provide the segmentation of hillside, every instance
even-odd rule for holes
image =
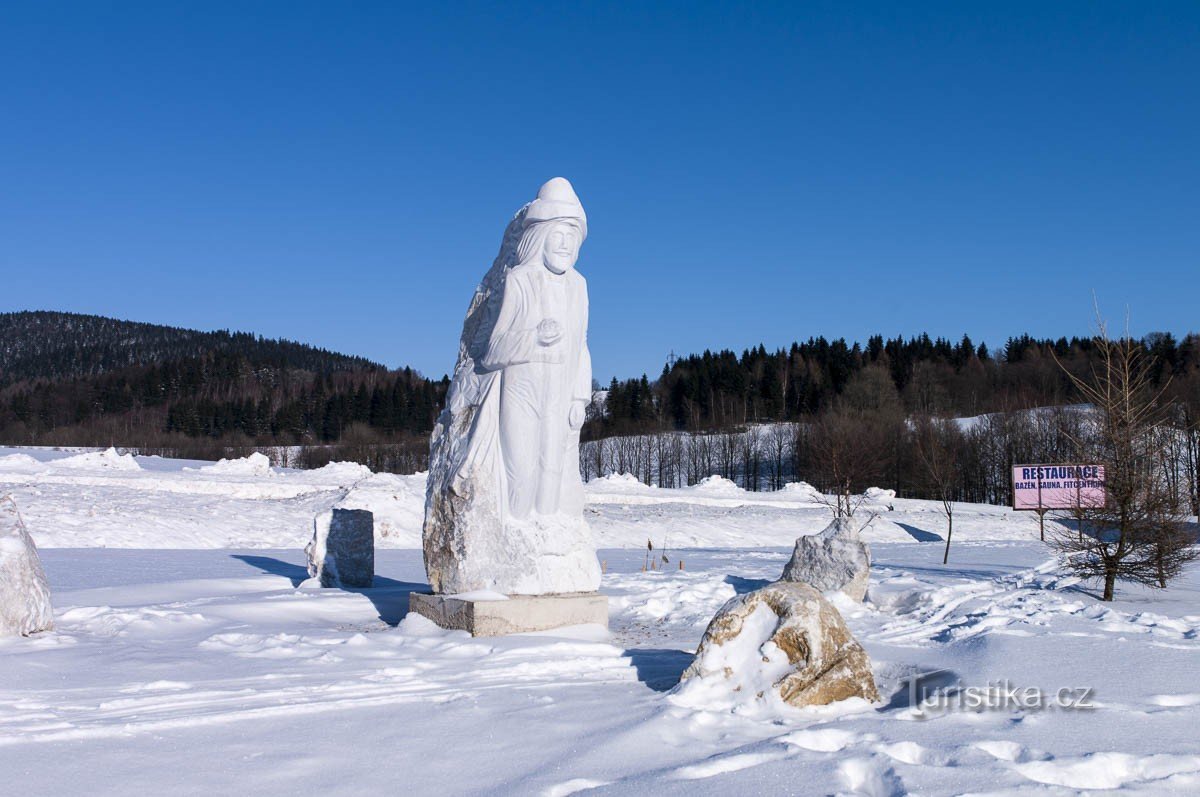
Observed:
[[[60,380],[94,376],[127,367],[153,365],[220,353],[238,354],[254,364],[282,366],[320,373],[384,368],[364,358],[345,355],[287,340],[265,339],[249,333],[222,331],[207,332],[80,314],[45,311],[0,313],[0,387],[26,380]]]
[[[23,312],[0,315],[0,442],[12,444],[129,446],[165,454],[204,456],[237,447],[326,444],[342,440],[350,431],[359,443],[399,445],[401,450],[375,451],[375,466],[407,469],[419,466],[427,435],[440,408],[445,387],[407,368],[391,371],[377,363],[291,341],[265,339],[245,332],[205,332],[68,313]]]

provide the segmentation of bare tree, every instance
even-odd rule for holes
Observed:
[[[684,434],[679,432],[668,435],[667,454],[671,466],[667,474],[669,482],[668,486],[674,488],[679,487],[684,464],[684,453],[686,441]]]
[[[812,482],[824,493],[830,496],[828,504],[835,517],[851,517],[864,499],[862,493],[882,472],[879,452],[882,440],[878,426],[870,416],[839,409],[823,412],[813,423],[799,427],[797,434],[798,461],[804,468],[797,473]]]
[[[599,438],[591,442],[592,466],[594,477],[600,477],[605,475],[607,443],[605,438]]]
[[[643,483],[650,487],[653,483],[653,470],[655,449],[654,442],[655,435],[648,434],[637,437],[641,469],[640,477]]]
[[[750,426],[740,437],[739,441],[742,477],[744,489],[756,491],[760,488],[759,477],[761,438],[761,431],[759,426]]]
[[[1171,418],[1174,434],[1178,443],[1178,460],[1177,467],[1180,474],[1180,490],[1187,502],[1192,515],[1200,515],[1200,379],[1193,376],[1192,380],[1195,384],[1185,386],[1180,399],[1175,402],[1171,412]]]
[[[732,481],[736,478],[738,457],[741,434],[737,431],[723,431],[717,435],[717,452],[720,468],[720,475]]]
[[[777,423],[770,426],[765,436],[764,444],[769,464],[770,490],[781,490],[786,482],[786,466],[790,458],[791,448],[795,433],[790,424]]]
[[[715,472],[714,463],[714,445],[712,436],[704,434],[692,434],[689,439],[688,464],[688,485],[694,485]]]
[[[960,481],[959,472],[960,452],[962,448],[962,435],[953,422],[922,415],[915,420],[914,436],[915,450],[929,489],[939,502],[947,521],[946,544],[942,564],[947,563],[952,538],[955,490]]]
[[[1078,506],[1075,514],[1089,526],[1074,533],[1059,529],[1051,531],[1051,544],[1065,557],[1066,565],[1081,577],[1103,579],[1103,601],[1112,601],[1118,579],[1163,588],[1197,557],[1194,536],[1188,532],[1171,493],[1157,449],[1156,427],[1164,420],[1161,400],[1165,387],[1153,389],[1153,361],[1143,347],[1126,335],[1117,340],[1109,339],[1102,321],[1095,342],[1100,359],[1087,376],[1069,375],[1079,392],[1093,407],[1093,417],[1076,445],[1079,459],[1104,465],[1106,498],[1105,506]]]

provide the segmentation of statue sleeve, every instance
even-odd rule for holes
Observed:
[[[535,328],[524,329],[520,327],[528,317],[529,297],[522,281],[510,273],[503,284],[500,310],[489,339],[487,349],[479,364],[489,371],[545,358],[539,355]]]
[[[578,363],[578,371],[574,382],[572,399],[589,403],[592,399],[592,364],[587,341],[588,321],[588,301],[585,288],[582,303],[582,324],[581,347]]]

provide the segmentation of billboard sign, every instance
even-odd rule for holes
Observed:
[[[1104,466],[1091,464],[1065,464],[1061,465],[1019,465],[1013,467],[1013,509],[1018,510],[1068,510],[1103,507],[1106,500]]]

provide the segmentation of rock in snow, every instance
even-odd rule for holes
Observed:
[[[314,583],[310,586],[367,588],[372,586],[374,577],[374,526],[372,513],[368,510],[335,508],[329,512],[323,513],[314,520],[314,536],[305,549],[308,559],[308,571]]]
[[[26,635],[50,629],[54,623],[49,587],[34,543],[23,523],[14,500],[9,495],[0,499],[0,635]]]
[[[686,670],[676,691],[682,702],[720,708],[733,709],[750,702],[777,697],[795,707],[825,704],[856,697],[874,702],[879,699],[868,656],[850,632],[839,612],[815,589],[802,583],[778,582],[729,600],[717,613],[706,630],[693,663]]]
[[[820,533],[801,537],[797,539],[792,557],[785,567],[781,577],[782,581],[807,583],[820,591],[839,590],[856,601],[865,601],[870,576],[870,550],[868,545],[860,539],[856,522],[851,518],[841,517],[836,519]]]

